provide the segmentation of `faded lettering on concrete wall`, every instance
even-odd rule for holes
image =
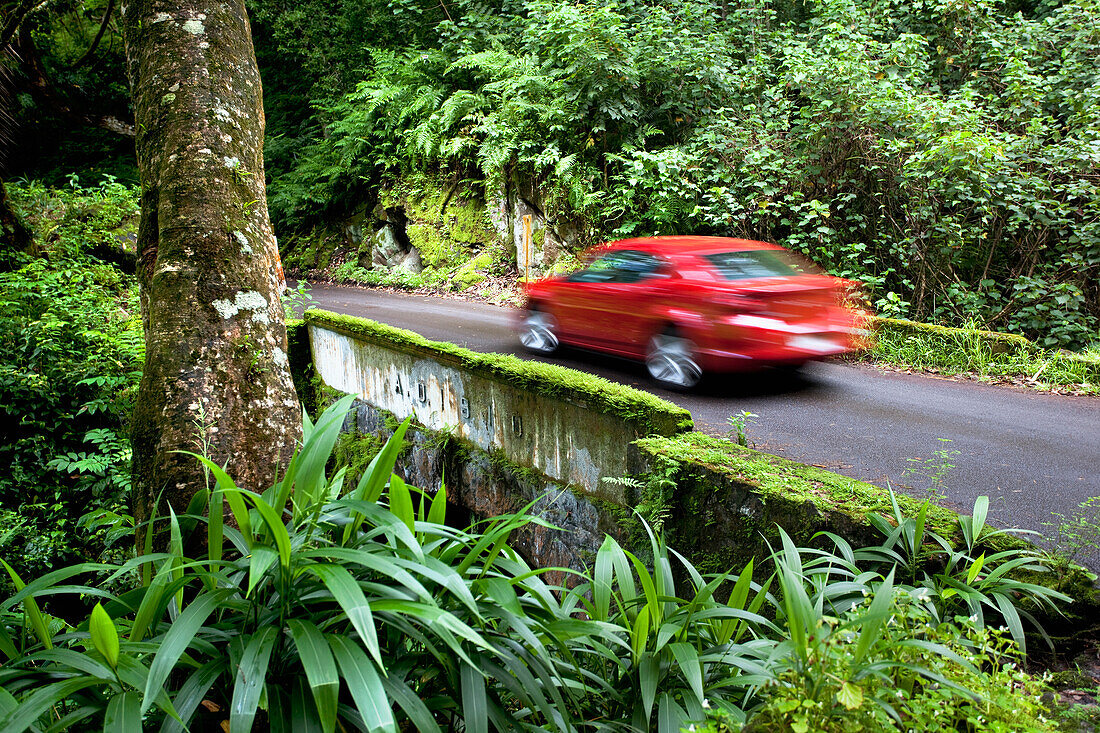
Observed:
[[[639,471],[638,455],[630,444],[640,436],[635,427],[619,417],[590,410],[566,399],[537,395],[449,363],[446,357],[428,358],[310,324],[309,331],[315,368],[321,379],[332,388],[358,395],[361,399],[402,419],[409,416],[430,430],[450,433],[485,450],[500,450],[509,461],[623,504],[622,487],[602,481],[604,477],[621,478]]]

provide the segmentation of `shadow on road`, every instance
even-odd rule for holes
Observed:
[[[828,390],[828,386],[815,377],[812,365],[800,370],[792,370],[765,368],[755,371],[724,374],[710,374],[688,395],[700,398],[731,399],[750,397],[776,397],[788,395],[810,395]],[[537,357],[518,349],[513,353],[521,358],[539,361],[593,373],[606,379],[638,388],[667,398],[674,394],[654,384],[648,377],[644,365],[627,359],[571,347],[563,347],[553,358]]]

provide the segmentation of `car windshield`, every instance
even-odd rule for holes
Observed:
[[[745,279],[789,276],[803,274],[807,271],[796,258],[783,250],[741,250],[702,255],[715,269],[720,276],[727,280],[740,280]]]

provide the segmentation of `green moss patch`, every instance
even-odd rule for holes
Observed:
[[[971,344],[989,349],[994,354],[1003,354],[1018,349],[1037,349],[1038,347],[1025,337],[1019,335],[990,331],[947,327],[934,324],[880,317],[876,317],[870,322],[875,333],[879,338],[907,337],[916,335],[926,338],[930,337],[938,339],[946,347],[957,347],[963,344]]]
[[[635,443],[656,469],[676,484],[668,496],[664,525],[669,545],[681,548],[702,571],[721,572],[767,556],[779,540],[779,526],[800,546],[828,543],[817,535],[825,531],[837,533],[858,547],[879,539],[866,518],[870,512],[892,515],[889,493],[881,488],[824,470],[744,448],[726,440],[694,432],[672,437],[650,437]],[[929,529],[952,537],[956,526],[956,513],[931,505],[928,515]],[[897,495],[898,504],[908,516],[916,513],[921,503],[907,496]]]
[[[781,501],[794,504],[810,503],[821,515],[838,512],[861,524],[868,513],[892,514],[890,494],[882,488],[835,473],[743,447],[724,439],[693,432],[671,438],[649,438],[638,441],[637,445],[646,453],[705,469],[723,478],[746,486],[764,502]],[[956,512],[932,504],[928,514],[929,528],[944,535],[952,534],[956,524]],[[922,502],[902,494],[895,494],[898,505],[907,516],[915,516]]]
[[[874,318],[869,322],[876,338],[871,353],[876,361],[948,373],[972,373],[980,376],[1007,379],[1015,384],[1047,388],[1068,387],[1079,392],[1094,393],[1100,390],[1100,359],[1095,355],[1046,350],[1022,336],[982,330],[947,327],[931,324],[885,318]]]
[[[459,268],[453,277],[454,286],[458,289],[465,289],[485,280],[487,271],[494,265],[493,255],[489,251],[484,251],[471,259]]]
[[[563,399],[595,411],[614,415],[635,425],[640,433],[669,436],[693,429],[693,423],[688,411],[651,394],[560,366],[522,360],[510,355],[477,353],[448,343],[430,341],[416,333],[367,320],[320,310],[312,310],[305,314],[306,323],[329,329],[417,356],[433,359],[535,394]]]

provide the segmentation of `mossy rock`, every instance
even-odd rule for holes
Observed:
[[[456,241],[468,245],[484,245],[495,239],[495,233],[489,228],[487,209],[484,203],[476,200],[459,200],[455,198],[448,204],[444,213],[444,218],[447,231],[450,237]]]
[[[453,277],[453,284],[456,289],[466,289],[485,280],[487,271],[492,267],[494,261],[491,253],[486,251],[477,255],[459,268]]]
[[[418,223],[408,225],[406,231],[410,242],[420,254],[422,263],[425,268],[437,269],[446,269],[452,266],[464,253],[460,245],[447,237],[433,224]]]
[[[1096,683],[1091,677],[1077,669],[1068,669],[1054,673],[1051,677],[1048,683],[1050,687],[1056,690],[1083,689],[1092,689],[1096,687]]]
[[[447,187],[442,182],[436,181],[426,176],[419,175],[407,178],[403,181],[399,188],[404,194],[403,198],[407,217],[412,220],[441,223],[443,213],[448,197]]]

